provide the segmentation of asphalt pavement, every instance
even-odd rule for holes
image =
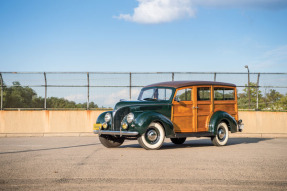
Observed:
[[[239,138],[230,138],[227,146],[221,147],[212,146],[210,139],[204,138],[190,138],[182,145],[173,145],[168,138],[160,150],[148,151],[140,147],[137,141],[126,141],[121,147],[110,149],[102,147],[96,135],[92,137],[31,137],[9,138],[0,138],[0,190],[101,190],[221,190],[269,190],[287,190],[287,139]]]

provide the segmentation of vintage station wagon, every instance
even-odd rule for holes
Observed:
[[[140,93],[137,101],[121,101],[116,104],[114,110],[105,112],[100,114],[94,127],[94,133],[99,135],[100,142],[106,147],[110,148],[120,146],[126,138],[132,140],[137,139],[140,145],[146,149],[159,149],[162,145],[165,138],[170,138],[174,144],[183,144],[187,137],[210,137],[214,145],[219,146],[226,145],[229,137],[229,132],[234,133],[243,129],[242,120],[238,120],[237,95],[235,84],[217,82],[203,81],[169,81],[145,86]]]

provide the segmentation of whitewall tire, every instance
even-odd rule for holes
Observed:
[[[215,146],[222,146],[226,145],[227,142],[229,138],[229,133],[227,124],[224,122],[222,122],[218,124],[216,132],[216,136],[212,137],[211,138],[212,141]]]
[[[154,150],[159,149],[162,145],[164,141],[165,137],[165,132],[163,127],[158,123],[151,123],[147,129],[146,132],[141,135],[138,139],[139,144],[144,148],[148,150]]]

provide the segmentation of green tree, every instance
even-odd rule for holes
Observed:
[[[265,109],[272,110],[283,110],[283,106],[281,100],[281,99],[285,96],[273,89],[270,89],[268,93],[266,93],[266,96],[264,98]]]
[[[40,97],[38,97],[36,93],[32,88],[28,87],[22,87],[20,83],[16,81],[17,82],[13,82],[13,86],[9,87],[4,86],[3,97],[3,107],[6,108],[43,108],[44,106],[44,98]],[[85,108],[87,107],[87,103],[78,103],[78,104],[73,101],[70,101],[63,98],[52,97],[48,97],[46,101],[47,101],[47,108]],[[89,102],[89,108],[98,108],[98,105],[93,102]]]
[[[280,105],[282,108],[282,109],[286,111],[287,109],[287,92],[285,95],[281,97],[279,101]]]
[[[248,109],[249,107],[248,87],[248,86],[246,83],[244,90],[243,88],[243,93],[239,93],[238,96],[238,107],[241,109]],[[251,109],[256,109],[257,99],[257,87],[256,83],[250,82],[250,93]],[[263,97],[262,93],[258,88],[258,102],[261,103],[263,102]],[[263,108],[262,104],[260,104],[259,107],[259,109],[261,109]]]
[[[4,89],[3,98],[3,107],[6,108],[28,108],[33,106],[32,102],[33,98],[37,97],[37,95],[34,90],[28,87],[22,87],[19,82],[13,82],[13,86],[12,86],[8,88],[5,87]]]
[[[287,94],[283,95],[279,92],[273,89],[270,89],[267,93],[265,90],[265,96],[263,96],[261,91],[259,89],[258,94],[258,98],[259,108],[257,108],[261,110],[280,111],[287,110]],[[246,86],[243,90],[243,92],[238,94],[238,105],[239,109],[248,109],[249,103],[248,93],[248,89],[247,85],[244,86]],[[251,104],[251,109],[256,109],[257,97],[257,89],[256,84],[251,82],[250,84]]]

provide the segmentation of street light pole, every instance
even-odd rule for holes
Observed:
[[[248,94],[249,106],[249,110],[250,108],[251,102],[251,98],[250,85],[250,74],[248,65],[245,65],[245,69],[246,67],[248,71]]]

